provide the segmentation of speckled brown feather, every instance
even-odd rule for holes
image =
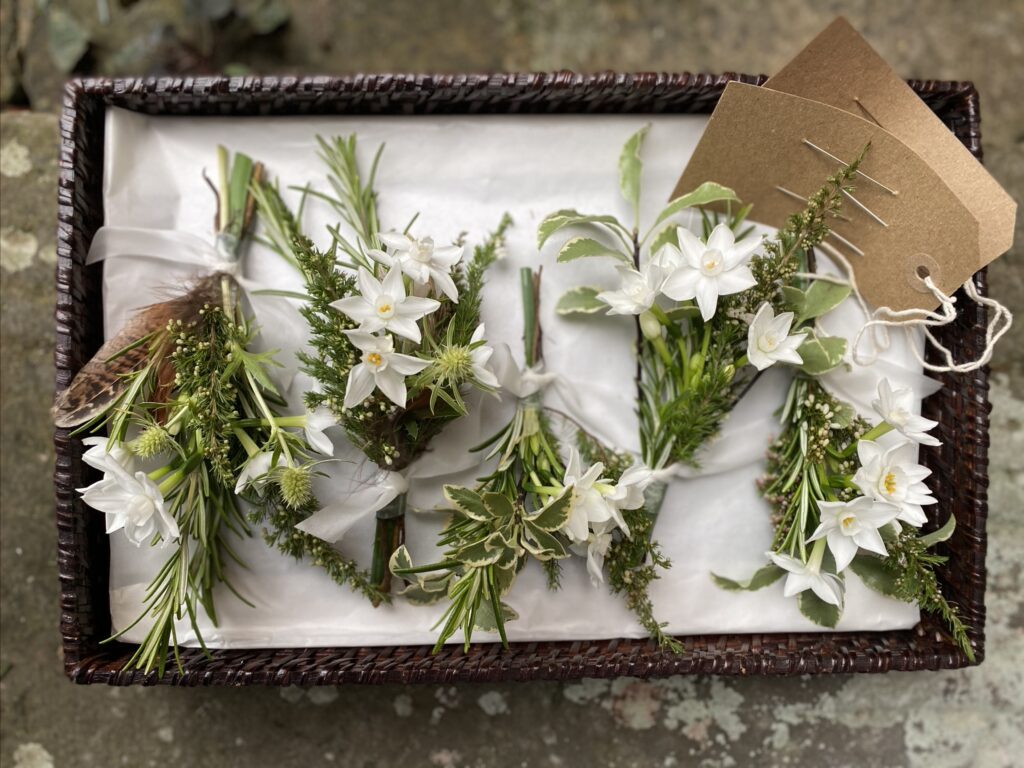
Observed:
[[[177,320],[187,323],[198,318],[200,309],[206,304],[218,302],[220,297],[220,274],[201,278],[188,292],[180,296],[139,309],[116,335],[109,339],[75,377],[69,387],[57,396],[52,412],[54,423],[57,427],[70,428],[86,422],[96,417],[117,400],[127,384],[124,374],[137,370],[150,360],[163,357],[166,351],[166,329],[169,322]],[[153,397],[166,397],[170,389],[161,386]],[[149,341],[123,351],[148,336],[153,336]],[[158,380],[166,381],[166,371],[161,370]]]

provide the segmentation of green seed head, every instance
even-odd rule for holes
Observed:
[[[170,449],[172,438],[164,428],[158,425],[152,425],[142,432],[133,445],[134,451],[140,458],[150,458],[163,453]]]
[[[470,378],[472,371],[472,357],[471,350],[466,346],[447,346],[439,351],[435,363],[444,379],[457,382],[465,381]]]
[[[311,472],[308,466],[286,467],[279,473],[278,482],[282,496],[286,504],[293,509],[303,506],[311,497]]]

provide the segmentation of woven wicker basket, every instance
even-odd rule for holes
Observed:
[[[82,443],[57,429],[55,483],[65,673],[77,683],[210,685],[297,684],[526,680],[709,673],[731,675],[787,675],[955,668],[969,663],[938,622],[927,617],[912,631],[684,636],[682,654],[664,653],[648,640],[517,643],[504,652],[498,644],[449,646],[432,656],[429,646],[248,650],[213,650],[208,658],[200,650],[182,649],[183,674],[171,669],[164,678],[123,670],[135,646],[100,643],[109,635],[108,546],[101,516],[86,510],[74,489],[92,481],[95,472],[81,462]],[[447,75],[443,76],[379,75],[344,78],[183,78],[73,81],[67,86],[61,127],[56,325],[56,387],[62,390],[102,341],[101,266],[84,267],[90,240],[103,221],[102,182],[105,111],[112,106],[155,115],[226,116],[322,114],[629,113],[710,113],[729,79],[761,85],[763,77],[729,74],[558,74]],[[938,420],[942,448],[923,448],[922,461],[933,470],[932,487],[939,502],[932,510],[931,527],[955,513],[958,525],[954,537],[941,548],[950,560],[941,573],[942,584],[970,627],[978,661],[984,657],[985,520],[987,512],[988,372],[942,375],[943,390],[925,401],[925,415]],[[914,81],[910,85],[977,158],[981,156],[977,92],[970,83]],[[958,321],[939,330],[940,340],[960,358],[973,357],[984,344],[985,310],[973,302],[961,301]],[[984,272],[974,278],[984,292]]]

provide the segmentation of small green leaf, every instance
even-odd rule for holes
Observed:
[[[393,573],[397,570],[403,570],[412,568],[413,564],[406,546],[403,544],[398,547],[391,556],[389,563],[389,570]]]
[[[656,254],[663,248],[667,246],[671,246],[678,249],[678,226],[675,224],[670,224],[659,232],[652,242],[650,249],[650,254]]]
[[[631,265],[631,261],[623,254],[591,238],[579,236],[570,239],[563,245],[558,254],[557,259],[559,263],[569,262],[579,258],[590,257],[611,257]]]
[[[571,511],[572,493],[572,486],[565,488],[561,495],[551,501],[535,514],[527,519],[536,527],[547,532],[553,532],[559,530],[567,523]]]
[[[505,495],[498,493],[488,492],[483,495],[483,501],[488,510],[491,519],[500,520],[506,520],[512,518],[516,512],[512,501]]]
[[[458,549],[456,557],[464,565],[470,567],[478,567],[495,563],[500,559],[503,549],[489,546],[492,537],[488,537]]]
[[[804,321],[822,316],[836,307],[850,295],[851,289],[849,285],[842,285],[822,280],[817,280],[812,283],[804,294],[804,302],[798,313],[797,324]]]
[[[455,574],[449,572],[441,576],[429,579],[422,579],[415,583],[410,584],[397,593],[409,602],[416,605],[430,605],[436,603],[445,597],[450,582]]]
[[[628,139],[624,146],[619,159],[620,186],[623,197],[630,205],[634,211],[638,211],[641,185],[642,163],[640,156],[640,152],[645,137],[650,127],[648,123]]]
[[[799,611],[808,619],[818,625],[830,628],[835,628],[841,615],[839,608],[822,600],[809,589],[799,593],[798,600]]]
[[[850,567],[866,586],[883,595],[894,597],[897,593],[897,577],[894,572],[885,567],[883,558],[863,553],[857,555],[851,563]]]
[[[794,286],[785,285],[781,288],[785,305],[787,309],[793,311],[797,317],[801,316],[806,303],[806,294],[800,289]]]
[[[460,512],[471,519],[483,522],[491,520],[491,514],[479,494],[467,488],[447,484],[444,488],[444,494],[447,500]]]
[[[655,227],[666,219],[688,208],[705,205],[720,201],[739,201],[733,190],[713,182],[705,182],[696,189],[671,201],[665,209],[660,213],[655,222]]]
[[[582,286],[568,290],[560,299],[556,307],[556,311],[559,315],[592,314],[606,310],[608,306],[598,298],[599,289],[591,287]]]
[[[482,600],[474,615],[474,630],[489,632],[498,632],[498,626],[493,607],[488,600]],[[501,603],[501,607],[503,620],[503,624],[518,618],[518,614],[506,604]]]
[[[799,347],[798,351],[803,361],[801,369],[808,374],[814,376],[820,375],[833,369],[841,363],[846,349],[846,339],[839,337],[821,337],[811,336]]]
[[[566,227],[590,224],[604,224],[613,226],[625,231],[625,229],[614,216],[606,215],[592,215],[582,214],[572,209],[564,209],[548,215],[540,224],[538,230],[538,248],[542,247],[547,240],[556,232]]]
[[[746,581],[738,581],[726,578],[713,573],[711,575],[713,580],[720,588],[730,591],[755,591],[774,583],[784,575],[786,571],[773,563],[771,563],[759,569]]]
[[[555,559],[565,557],[567,553],[565,546],[556,536],[537,527],[527,520],[523,535],[523,546],[539,560]]]
[[[919,541],[926,547],[931,547],[941,542],[948,540],[954,533],[956,526],[956,521],[952,513],[946,523],[940,528],[933,532],[920,537]]]

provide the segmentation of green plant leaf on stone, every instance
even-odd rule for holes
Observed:
[[[631,261],[623,254],[594,239],[581,236],[577,236],[569,239],[561,248],[557,257],[558,263],[565,263],[579,258],[590,257],[609,257],[617,259],[631,265]]]
[[[883,595],[892,596],[897,595],[897,575],[885,566],[885,562],[883,558],[867,554],[858,554],[851,563],[850,568],[861,580],[866,586]]]
[[[559,300],[556,306],[556,311],[558,315],[593,314],[607,310],[607,305],[596,297],[600,290],[592,287],[582,286],[568,290]]]
[[[839,608],[822,600],[810,590],[805,590],[798,595],[798,606],[801,613],[811,621],[820,626],[835,628],[841,615]]]
[[[620,155],[619,164],[620,186],[623,197],[630,205],[634,212],[638,212],[641,186],[642,164],[640,153],[644,139],[650,127],[649,123],[631,136],[625,144]]]
[[[846,339],[839,337],[818,337],[812,335],[799,347],[798,351],[804,363],[799,367],[809,375],[817,376],[832,370],[841,363],[846,349]]]
[[[720,588],[730,591],[755,591],[774,583],[784,575],[786,571],[773,563],[771,563],[759,569],[746,581],[739,581],[726,578],[713,573],[711,575],[713,580]]]
[[[603,224],[618,228],[621,232],[626,230],[614,216],[606,215],[592,215],[582,214],[572,209],[563,209],[547,216],[538,227],[538,248],[542,247],[551,235],[566,227],[590,224]]]
[[[47,11],[47,27],[48,47],[50,55],[59,70],[64,74],[71,73],[90,47],[89,31],[79,23],[76,18],[63,8],[55,7]]]

